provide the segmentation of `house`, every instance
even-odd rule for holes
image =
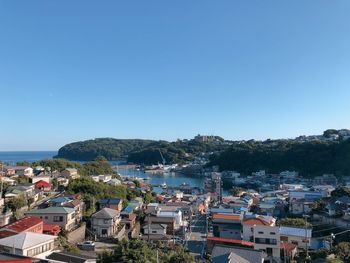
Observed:
[[[296,245],[300,248],[306,248],[306,244],[309,248],[310,247],[312,234],[312,229],[310,228],[304,228],[289,226],[280,226],[279,233],[280,231],[280,240],[284,242],[288,242]]]
[[[248,241],[253,242],[254,240],[254,227],[258,225],[273,226],[275,226],[276,219],[270,216],[253,215],[255,216],[245,218],[242,220],[243,234],[242,239]]]
[[[46,234],[51,235],[58,236],[58,235],[61,231],[61,227],[57,224],[44,224],[43,229],[43,233]]]
[[[170,217],[175,219],[175,229],[177,229],[181,226],[183,226],[182,214],[181,210],[171,211],[166,211],[158,210],[156,214],[156,217],[166,217],[170,218]]]
[[[147,224],[142,227],[144,235],[166,235],[167,233],[167,225],[165,224]]]
[[[57,237],[38,233],[28,232],[24,232],[8,237],[0,239],[0,249],[5,252],[10,253],[17,255],[32,257],[44,257],[49,254],[54,250],[55,246],[55,241]]]
[[[42,190],[45,192],[47,192],[51,191],[52,187],[53,186],[49,183],[43,180],[41,180],[35,183],[35,188]]]
[[[129,206],[127,206],[121,211],[120,216],[121,214],[121,223],[123,223],[126,227],[126,229],[133,229],[136,223],[136,214],[132,211],[134,211],[133,207]]]
[[[31,232],[43,234],[43,221],[41,218],[32,216],[28,216],[18,220],[1,228],[0,231],[0,238],[2,238],[14,235],[23,232]]]
[[[72,180],[80,178],[80,174],[79,176],[78,171],[76,168],[67,168],[65,169],[60,173],[62,177],[66,178],[67,179]]]
[[[48,203],[49,201],[50,206],[58,207],[62,206],[67,203],[72,201],[73,199],[72,197],[68,196],[60,196],[49,200]]]
[[[251,249],[247,248],[227,246],[228,245],[215,245],[212,251],[211,257],[213,263],[263,263],[265,258],[266,258],[266,254],[264,252]]]
[[[94,257],[86,255],[77,254],[66,252],[54,252],[45,258],[53,261],[51,262],[57,262],[57,263],[61,262],[78,263],[96,263],[97,261],[98,260]]]
[[[82,219],[84,208],[84,202],[80,200],[74,199],[76,200],[72,200],[63,204],[62,207],[73,208],[75,211],[75,220],[78,222],[80,222]]]
[[[298,200],[294,200],[290,202],[290,213],[294,215],[300,215],[309,214],[312,210],[314,203],[313,201],[309,201],[304,199],[300,199]]]
[[[108,208],[113,209],[119,211],[121,211],[123,207],[123,203],[122,199],[116,198],[107,198],[105,199],[101,199],[98,201],[99,207],[99,209]]]
[[[11,167],[15,170],[15,174],[18,175],[24,175],[30,177],[34,175],[33,172],[33,168],[32,168],[28,166],[13,166],[15,167]]]
[[[95,233],[97,237],[113,237],[116,233],[117,235],[118,226],[121,220],[120,213],[120,212],[114,209],[108,208],[103,208],[103,209],[97,212],[91,216],[91,225],[93,233]]]
[[[59,225],[63,230],[71,231],[70,230],[74,229],[79,222],[76,220],[75,213],[75,209],[71,208],[63,207],[47,207],[49,208],[31,210],[25,213],[28,216],[36,216],[42,218],[44,222],[44,224],[55,224]]]
[[[163,224],[167,226],[166,231],[167,234],[170,235],[174,235],[175,230],[175,218],[173,217],[163,217],[149,216],[151,217],[147,218],[146,222],[152,224]]]
[[[109,185],[114,186],[121,185],[121,181],[118,179],[115,178],[110,180],[106,183]]]
[[[278,262],[279,262],[280,258],[280,234],[279,227],[274,226],[260,225],[256,225],[253,227],[254,243],[254,249],[257,250],[263,251],[271,258]]]
[[[34,184],[40,181],[44,181],[48,183],[50,183],[50,176],[35,176],[29,179],[30,183]]]
[[[221,214],[217,213],[219,214],[213,214],[212,221],[213,231],[213,235],[216,237],[228,238],[232,239],[236,239],[240,240],[241,238],[242,225],[241,224],[241,215],[239,214]]]
[[[8,210],[2,209],[2,211],[0,211],[0,227],[7,225],[10,223],[10,220],[12,216],[12,212]]]
[[[332,174],[324,174],[321,176],[316,176],[313,181],[313,184],[316,185],[331,185],[336,186],[338,183],[338,179]]]

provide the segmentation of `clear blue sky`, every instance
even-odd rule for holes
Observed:
[[[52,1],[2,0],[0,4],[0,107],[1,116],[0,150],[55,150],[68,142],[99,137],[168,139],[189,138],[199,133],[220,135],[228,139],[257,139],[294,137],[303,134],[319,134],[326,128],[350,128],[350,1],[312,0],[276,1],[232,1],[181,0],[177,1],[82,1],[60,0]]]

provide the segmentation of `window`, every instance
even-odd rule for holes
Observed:
[[[63,222],[63,216],[54,216],[53,219],[54,222]]]
[[[107,229],[102,229],[101,232],[102,235],[107,235],[108,232]]]
[[[275,232],[270,232],[270,235],[275,235]]]
[[[48,219],[48,216],[45,216],[45,219]]]
[[[104,224],[108,224],[109,223],[109,219],[104,219]]]
[[[156,233],[158,232],[153,230],[152,233]]]
[[[259,230],[258,234],[264,234],[264,232],[260,231]]]

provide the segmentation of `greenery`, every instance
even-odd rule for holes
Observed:
[[[241,192],[243,189],[239,187],[234,186],[230,191],[233,196],[238,196]]]
[[[350,243],[348,242],[342,242],[338,244],[335,249],[337,258],[339,258],[345,262],[350,262]]]
[[[279,226],[280,225],[289,226],[301,227],[305,227],[305,219],[301,218],[283,218],[277,222]],[[309,223],[307,223],[307,226],[309,227],[312,225]]]
[[[19,209],[23,207],[28,205],[26,198],[22,195],[21,196],[10,199],[7,203],[8,208],[12,210],[11,211],[15,212]]]
[[[220,154],[213,155],[211,159],[210,165],[218,165],[221,170],[235,170],[244,174],[248,174],[260,170],[265,170],[271,173],[277,173],[286,170],[295,170],[300,172],[302,176],[311,177],[317,175],[321,175],[325,173],[332,173],[336,175],[345,175],[350,174],[350,140],[339,142],[322,141],[300,142],[293,140],[277,140],[273,141],[269,140],[262,142],[252,140],[245,142],[237,143],[233,144],[230,148]]]
[[[157,250],[158,252],[159,262],[170,263],[189,263],[194,262],[194,258],[184,249],[182,245],[175,244],[163,245],[159,243],[155,245],[150,245],[146,242],[138,239],[130,240],[123,239],[122,241],[118,242],[116,247],[113,252],[106,252],[106,251],[99,255],[98,263],[116,262],[137,263],[135,262],[153,263],[157,263]]]
[[[137,139],[131,140],[127,140],[107,138],[99,138],[99,139],[77,142],[66,145],[59,149],[57,157],[64,158],[71,160],[75,160],[86,161],[91,160],[99,156],[103,156],[110,161],[127,157],[128,162],[147,165],[161,163],[163,162],[160,152],[160,150],[167,164],[168,163],[182,163],[195,159],[193,158],[201,153],[204,153],[227,149],[228,145],[215,142],[200,142],[193,140],[180,140],[173,142],[161,141],[143,140]]]
[[[331,195],[333,197],[339,197],[346,196],[350,197],[350,188],[346,187],[340,187],[336,188],[333,192],[332,190]]]
[[[59,149],[57,157],[64,158],[71,160],[87,161],[92,160],[99,156],[103,156],[109,160],[113,160],[118,159],[125,157],[128,153],[142,149],[152,142],[151,140],[140,140],[136,139],[122,140],[110,138],[98,138],[98,139],[76,142],[68,144],[64,146]]]

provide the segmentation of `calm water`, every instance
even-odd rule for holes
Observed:
[[[185,183],[193,187],[198,187],[203,188],[204,184],[204,177],[194,177],[190,175],[187,175],[175,173],[170,173],[162,175],[158,174],[153,175],[144,173],[143,171],[139,171],[134,169],[119,169],[118,172],[123,175],[139,177],[144,178],[148,177],[150,178],[147,182],[153,185],[159,185],[165,183],[170,186],[178,186]],[[58,154],[56,151],[15,151],[1,152],[0,150],[0,160],[14,166],[17,162],[24,161],[32,162],[45,159],[49,159]],[[161,187],[160,189],[155,188],[154,191],[162,191]],[[115,162],[112,164],[117,164],[121,162]]]
[[[11,165],[13,165],[17,163],[17,162],[24,161],[32,162],[45,159],[49,159],[56,155],[57,155],[57,151],[0,151],[0,160]]]
[[[182,184],[183,183],[185,183],[193,187],[198,187],[203,188],[204,184],[204,178],[202,177],[195,177],[188,175],[181,174],[175,173],[167,173],[163,175],[161,174],[147,174],[140,170],[140,171],[133,169],[118,169],[118,171],[121,175],[138,177],[145,178],[149,177],[150,178],[147,182],[153,185],[159,185],[165,183],[169,186],[178,186]],[[161,191],[161,189],[154,188],[156,189],[153,189],[157,192]]]

